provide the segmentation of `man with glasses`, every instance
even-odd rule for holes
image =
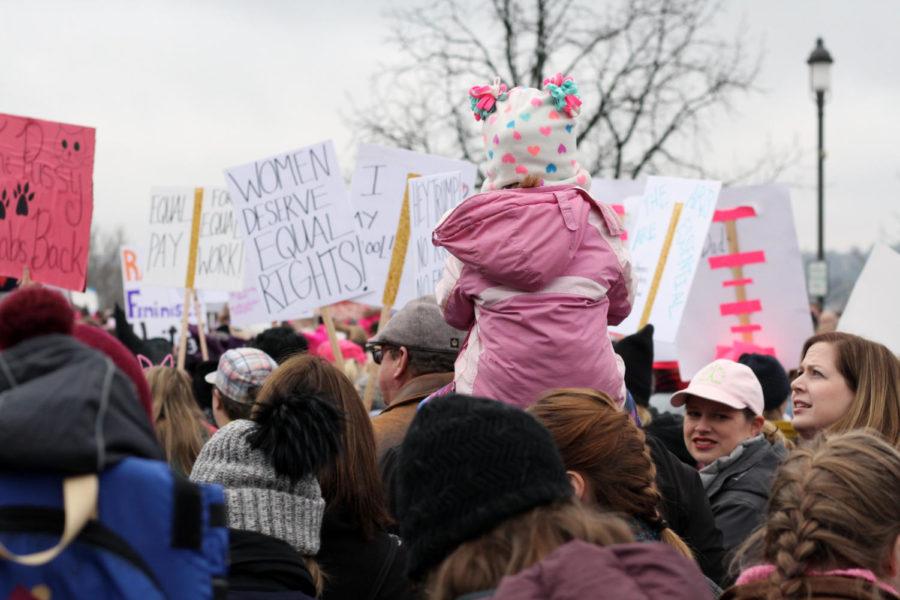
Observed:
[[[378,383],[387,408],[372,419],[379,462],[389,449],[401,443],[415,414],[418,402],[453,381],[455,361],[466,334],[445,323],[434,296],[424,296],[406,304],[366,346],[379,366]]]

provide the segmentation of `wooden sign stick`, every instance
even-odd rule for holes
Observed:
[[[177,369],[184,369],[186,357],[186,342],[188,334],[188,317],[190,302],[194,287],[198,245],[201,220],[203,192],[203,188],[195,188],[191,237],[189,249],[189,257],[185,282],[185,293],[181,326],[178,348]],[[201,340],[203,336],[201,331]]]
[[[411,233],[410,224],[409,191],[409,181],[420,176],[416,173],[408,173],[398,224],[394,239],[389,270],[382,299],[382,308],[378,327],[380,332],[385,327],[390,319],[392,309],[398,293],[402,277],[407,250]],[[363,399],[366,410],[371,410],[374,398],[376,376],[379,366],[371,363],[367,366],[368,379]]]
[[[726,235],[730,254],[739,254],[739,243],[736,224],[736,220],[730,220],[725,222]],[[747,298],[746,287],[743,283],[735,287],[736,298],[738,302],[744,302]],[[734,280],[744,280],[744,275],[743,268],[740,264],[731,268],[732,276]],[[750,315],[746,313],[742,313],[737,316],[741,325],[750,325],[751,322]],[[752,331],[746,331],[741,334],[744,342],[753,343],[753,335]]]
[[[672,214],[669,225],[657,265],[656,267],[642,315],[639,324],[638,329],[642,328],[649,322],[655,300],[666,264],[677,226],[684,204],[682,203],[676,203],[673,208]]]
[[[206,317],[205,313],[201,313],[201,306],[197,290],[193,290],[193,302],[194,310],[198,325],[198,335],[200,342],[201,356],[204,361],[209,360],[208,344],[207,344],[205,327]]]
[[[330,305],[320,308],[322,318],[325,325],[329,341],[334,357],[336,366],[344,373],[344,358],[339,344]]]

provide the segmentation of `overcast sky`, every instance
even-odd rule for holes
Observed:
[[[0,111],[97,127],[94,221],[104,229],[122,224],[129,238],[136,241],[152,185],[224,185],[221,169],[329,138],[334,139],[345,168],[353,168],[353,133],[345,122],[348,95],[365,96],[366,83],[379,64],[393,59],[385,10],[400,3],[382,0],[326,2],[291,0],[90,1],[0,0]],[[805,61],[819,35],[835,58],[832,95],[826,108],[826,243],[829,249],[869,248],[874,241],[900,242],[900,5],[894,0],[724,0],[725,11],[717,26],[724,36],[745,30],[754,44],[765,51],[759,82],[762,92],[741,98],[730,113],[710,119],[708,164],[720,170],[752,162],[769,148],[800,148],[800,162],[781,178],[790,185],[801,247],[815,249],[816,120]]]

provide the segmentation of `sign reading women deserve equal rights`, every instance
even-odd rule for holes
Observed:
[[[356,297],[369,291],[361,241],[331,140],[259,160],[226,170],[225,174],[236,217],[245,240],[247,282],[257,289],[268,320],[299,318],[313,309]]]

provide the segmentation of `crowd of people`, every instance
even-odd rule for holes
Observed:
[[[489,151],[484,188],[441,222],[433,239],[450,252],[436,295],[412,300],[383,324],[363,316],[340,323],[351,367],[339,368],[321,331],[283,322],[246,341],[232,336],[228,327],[206,334],[210,360],[189,356],[184,369],[174,365],[165,340],[139,340],[121,318],[109,330],[80,322],[63,295],[35,284],[10,292],[0,303],[0,460],[3,469],[100,472],[127,456],[166,461],[176,476],[225,489],[223,522],[228,528],[227,596],[343,600],[519,600],[593,598],[741,599],[798,598],[900,599],[900,360],[883,345],[843,332],[818,333],[796,351],[800,369],[791,377],[773,356],[753,354],[711,361],[686,383],[653,366],[653,326],[614,341],[605,328],[627,317],[634,301],[631,270],[616,214],[590,197],[576,158],[577,86],[559,75],[539,89],[477,86],[470,93]],[[551,163],[529,149],[541,143],[574,157]],[[103,459],[74,444],[88,430]],[[650,397],[668,390],[669,411],[650,405]],[[381,409],[366,405],[366,385],[377,388]],[[55,418],[67,414],[79,431],[63,431]],[[10,526],[0,518],[0,541]],[[147,537],[169,535],[149,528]]]

